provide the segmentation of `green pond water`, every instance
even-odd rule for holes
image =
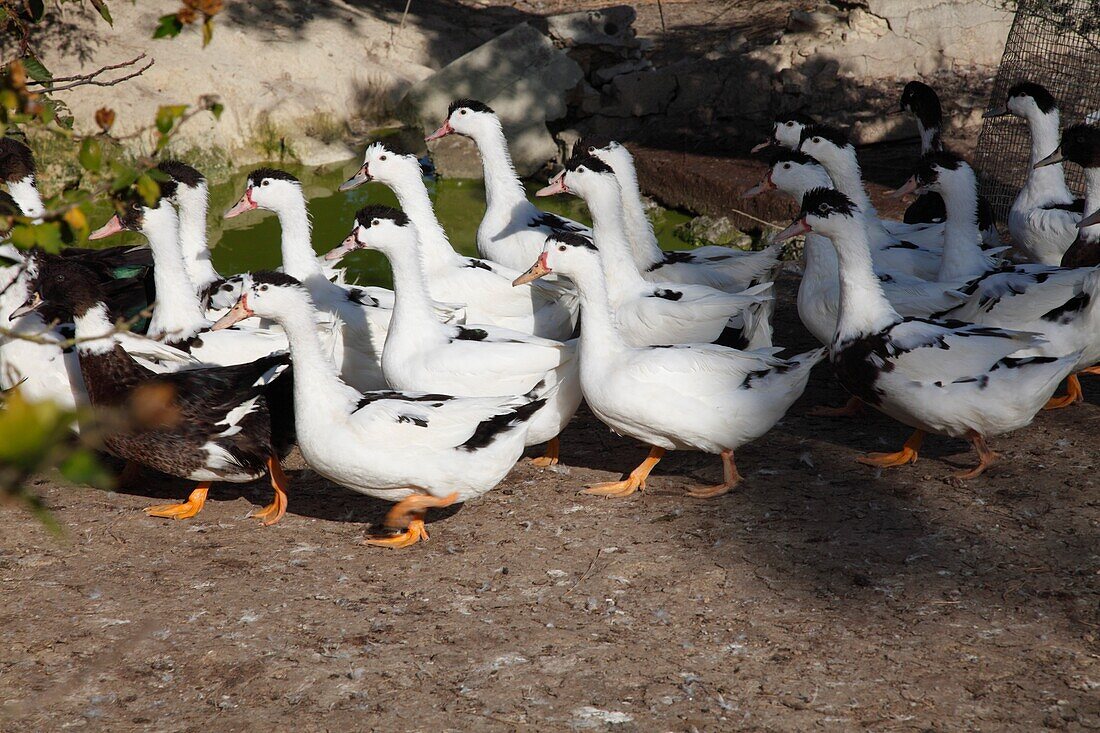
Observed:
[[[226,221],[221,215],[243,195],[246,176],[255,166],[240,170],[228,179],[212,185],[210,193],[209,240],[215,267],[223,275],[277,267],[281,264],[279,223],[273,212],[255,210]],[[321,170],[288,164],[276,166],[300,178],[302,182],[313,224],[313,247],[320,255],[340,244],[350,231],[356,210],[368,203],[379,203],[396,207],[398,202],[391,190],[379,183],[368,183],[350,192],[340,193],[336,188],[359,168],[360,162],[350,161],[343,165]],[[443,179],[426,179],[437,215],[455,248],[465,254],[476,255],[476,231],[485,211],[484,187],[481,180]],[[380,253],[361,250],[347,255],[342,263],[348,270],[351,281],[366,285],[393,286],[388,263]],[[688,246],[673,231],[690,218],[681,212],[663,210],[656,218],[655,225],[661,245],[666,249],[681,249]],[[575,196],[557,196],[536,200],[540,208],[590,225],[590,218],[583,202]],[[98,228],[110,214],[105,203],[94,211],[91,224]],[[139,235],[128,234],[105,240],[104,245],[143,241]],[[528,182],[527,189],[531,199],[541,184]]]

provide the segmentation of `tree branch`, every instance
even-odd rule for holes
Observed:
[[[89,86],[110,87],[141,75],[155,63],[155,59],[150,58],[146,64],[140,68],[115,79],[106,81],[96,78],[106,72],[123,68],[130,68],[147,57],[145,52],[128,61],[102,67],[88,74],[76,75],[65,77],[56,77],[47,81],[28,81],[28,86],[33,84],[45,87],[38,91],[42,93],[51,93],[68,90],[80,86]],[[53,86],[59,82],[69,82],[58,86]]]

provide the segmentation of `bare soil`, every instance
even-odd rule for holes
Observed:
[[[0,731],[107,730],[207,731],[494,730],[978,730],[1095,729],[1100,726],[1100,553],[1100,496],[1096,483],[1097,383],[1085,380],[1091,403],[1040,416],[1031,428],[994,441],[1003,461],[986,476],[957,488],[942,479],[973,459],[963,443],[932,438],[917,465],[881,473],[854,463],[860,452],[899,447],[908,431],[878,414],[848,421],[806,417],[807,407],[844,400],[827,367],[821,366],[804,397],[775,430],[737,454],[745,482],[734,493],[710,502],[686,498],[684,489],[720,478],[719,461],[701,454],[675,453],[659,465],[646,491],[620,501],[577,495],[583,483],[612,479],[641,460],[644,449],[582,414],[563,436],[564,469],[545,472],[520,464],[496,491],[453,512],[432,516],[430,541],[399,552],[359,544],[388,506],[332,485],[292,462],[290,512],[279,525],[263,529],[245,515],[271,498],[265,483],[217,488],[200,516],[182,523],[146,518],[143,506],[187,496],[184,483],[154,477],[136,494],[106,493],[43,479],[38,487],[67,532],[60,541],[20,511],[0,512],[0,572],[6,601],[0,615]],[[793,313],[794,277],[784,277],[778,341],[798,349],[812,346]]]

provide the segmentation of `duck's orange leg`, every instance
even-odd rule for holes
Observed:
[[[1077,374],[1072,374],[1067,377],[1067,395],[1060,397],[1052,397],[1046,404],[1043,409],[1048,410],[1059,409],[1067,407],[1084,400],[1083,394]]]
[[[546,451],[543,456],[531,459],[531,464],[536,467],[545,468],[558,464],[559,460],[560,442],[559,437],[553,437],[547,444]]]
[[[277,457],[273,455],[268,458],[267,465],[271,482],[275,495],[272,503],[254,512],[249,516],[261,520],[264,526],[269,526],[275,524],[284,516],[288,503],[287,491],[289,487],[289,482]]]
[[[860,463],[877,467],[895,467],[917,462],[920,448],[925,434],[923,430],[917,429],[904,444],[900,451],[893,453],[870,453],[855,459]]]
[[[456,492],[441,498],[425,494],[414,494],[400,501],[388,512],[383,525],[389,529],[405,529],[397,533],[369,537],[364,543],[373,546],[403,548],[429,538],[423,519],[428,508],[441,508],[453,504],[458,498],[458,494]]]
[[[1086,368],[1081,371],[1080,374],[1100,375],[1100,365],[1095,365]]]
[[[972,433],[967,436],[978,454],[979,458],[979,464],[973,469],[957,472],[953,474],[953,478],[960,480],[966,480],[974,478],[980,475],[999,458],[998,454],[989,448],[983,436],[977,433]]]
[[[806,414],[810,416],[831,417],[854,417],[863,413],[864,409],[864,402],[858,398],[853,396],[846,402],[844,406],[837,408],[822,406],[817,406],[810,409]]]
[[[687,491],[688,495],[697,498],[713,498],[727,493],[736,486],[742,479],[737,470],[734,460],[733,450],[725,450],[721,454],[723,464],[724,482],[715,486],[694,488]]]
[[[211,482],[201,482],[191,493],[185,502],[176,504],[159,505],[146,508],[146,513],[151,516],[176,519],[183,519],[190,518],[198,514],[203,508]]]
[[[631,472],[627,479],[621,481],[601,483],[583,489],[582,493],[621,498],[629,496],[638,490],[644,489],[646,479],[652,470],[662,458],[665,452],[664,448],[651,447],[649,455],[638,467]]]

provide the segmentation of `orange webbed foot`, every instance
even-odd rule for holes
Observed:
[[[209,486],[204,484],[193,490],[186,501],[182,503],[152,506],[145,509],[146,513],[150,516],[175,519],[186,519],[196,516],[202,509],[208,494]]]
[[[404,531],[393,534],[373,536],[365,540],[364,544],[380,547],[387,547],[397,549],[408,547],[421,541],[430,539],[423,519],[414,519],[409,522],[408,527]]]
[[[916,430],[906,442],[901,450],[893,453],[872,453],[857,457],[857,461],[863,464],[881,468],[900,466],[917,462],[919,455],[919,450],[923,440],[924,434],[922,430]]]

